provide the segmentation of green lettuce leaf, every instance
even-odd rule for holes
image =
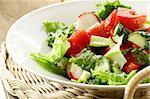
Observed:
[[[112,63],[111,64],[111,71],[112,73],[121,74],[122,72],[119,68],[118,63],[117,65],[116,61]]]
[[[83,69],[87,71],[90,71],[90,69],[94,69],[96,64],[96,60],[97,56],[92,52],[89,50],[85,49],[78,57],[74,57],[70,58],[69,62],[76,64],[79,66]]]
[[[136,49],[132,49],[131,51],[133,54],[136,60],[136,63],[139,64],[147,66],[150,64],[149,62],[149,58],[147,54],[143,53],[143,51],[135,48]]]
[[[70,58],[69,62],[76,64],[82,68],[82,69],[90,72],[90,70],[95,68],[95,66],[99,66],[102,70],[106,71],[110,71],[110,63],[109,59],[106,58],[106,57],[99,55],[97,55],[90,51],[91,50],[84,49],[78,57],[74,57]]]
[[[67,64],[67,60],[64,56],[66,52],[70,46],[69,42],[67,41],[67,37],[64,35],[59,36],[61,37],[57,37],[57,40],[56,38],[53,44],[53,46],[50,53],[49,54],[45,54],[35,53],[31,54],[32,58],[39,63],[43,65],[45,66],[43,67],[49,67],[49,70],[56,73],[64,75],[64,70],[62,70],[66,68],[63,66],[67,66],[64,64]]]
[[[62,30],[64,28],[65,24],[61,22],[52,22],[46,21],[43,23],[43,27],[44,31],[48,33],[53,32],[54,33],[58,30]]]
[[[127,84],[130,79],[136,74],[136,71],[132,71],[130,74],[122,73],[124,72],[117,74],[119,73],[112,73],[107,71],[103,71],[101,68],[97,67],[95,69],[90,72],[92,72],[92,76],[87,82],[87,83],[94,84],[101,84],[116,85],[123,85]]]
[[[70,43],[68,41],[66,36],[65,35],[61,35],[61,37],[57,37],[54,42],[53,45],[52,49],[49,55],[49,56],[53,57],[54,60],[53,61],[61,59],[65,54],[70,46]]]
[[[115,0],[114,2],[110,2],[107,0],[103,0],[105,1],[101,3],[103,4],[97,4],[97,10],[95,12],[101,20],[103,20],[107,18],[113,10],[119,8],[117,7],[129,8],[130,10],[131,7],[120,3],[119,0]]]
[[[36,61],[44,68],[45,68],[45,69],[58,74],[65,76],[66,75],[66,71],[63,69],[57,66],[59,62],[60,65],[59,61],[57,62],[52,62],[49,60],[49,56],[45,54],[36,53],[32,53],[34,54],[31,54],[32,58]],[[65,66],[65,64],[62,65]]]
[[[130,79],[136,74],[136,71],[132,71],[131,73],[130,71],[130,74],[121,73],[121,74],[110,73],[109,76],[108,84],[111,85],[123,85],[127,84]]]
[[[47,41],[48,45],[48,46],[52,47],[53,44],[56,38],[61,36],[63,34],[67,36],[68,37],[72,35],[75,31],[75,27],[74,24],[73,24],[69,26],[68,26],[61,22],[53,22],[45,21],[43,24],[43,28],[46,33],[47,31],[48,37]]]

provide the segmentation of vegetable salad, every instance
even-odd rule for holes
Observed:
[[[102,85],[123,85],[127,84],[130,79],[139,71],[146,67],[150,64],[150,21],[147,20],[147,15],[138,13],[130,6],[121,3],[117,0],[112,2],[107,1],[97,4],[96,3],[97,10],[81,13],[78,17],[76,22],[69,26],[62,22],[53,22],[45,21],[43,24],[43,30],[47,33],[48,37],[46,43],[52,50],[48,53],[32,53],[31,55],[33,59],[43,66],[48,68],[52,72],[59,74],[75,82],[80,83]],[[150,82],[150,78],[146,78],[142,83],[146,83]]]

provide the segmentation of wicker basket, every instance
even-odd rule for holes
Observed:
[[[2,43],[1,47],[2,59],[3,65],[1,68],[1,74],[2,80],[4,84],[6,90],[13,96],[15,96],[21,99],[54,99],[52,98],[59,99],[68,99],[72,98],[91,99],[103,99],[101,98],[109,99],[123,98],[123,92],[124,94],[124,98],[125,99],[132,99],[134,95],[134,97],[135,99],[139,98],[140,99],[150,99],[150,86],[149,88],[139,89],[135,92],[135,91],[139,82],[146,77],[150,76],[150,66],[146,68],[140,72],[133,78],[131,79],[126,88],[125,93],[124,90],[112,91],[111,90],[108,92],[104,92],[97,90],[93,90],[83,89],[71,86],[65,85],[60,84],[40,77],[21,68],[21,66],[17,65],[9,55],[6,48],[5,43]]]

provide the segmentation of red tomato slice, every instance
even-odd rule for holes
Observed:
[[[136,59],[132,53],[131,52],[127,52],[125,56],[126,60],[127,58],[127,63],[124,65],[122,70],[127,73],[129,73],[133,70],[139,70],[141,66],[141,65],[136,63]]]
[[[100,22],[97,23],[91,27],[88,31],[90,35],[92,35],[101,36],[103,32],[104,26],[104,22],[98,23]]]
[[[113,30],[109,30],[111,31],[109,32],[111,36],[112,37],[113,37],[114,31],[114,29],[111,29]],[[112,40],[113,40],[113,39],[112,38]]]
[[[145,30],[150,33],[150,27]]]
[[[88,31],[90,35],[94,35],[103,37],[107,37],[107,38],[112,35],[111,34],[110,31],[116,26],[113,24],[117,24],[116,18],[116,14],[117,12],[115,9],[108,17],[108,18],[104,20],[104,21],[100,23],[96,23],[93,27],[91,27]]]
[[[108,47],[104,49],[102,53],[102,55],[105,55],[110,49],[110,47]]]
[[[141,48],[139,46],[129,41],[126,43],[121,45],[120,48],[122,50],[124,50],[130,48]]]
[[[125,42],[127,43],[121,45],[120,48],[122,50],[129,49],[127,48],[132,48],[132,44],[134,43],[127,41],[129,42]]]
[[[116,17],[117,11],[116,9],[112,11],[112,13],[107,17],[109,18],[106,18],[104,22],[105,26],[104,24],[105,30],[106,31],[108,32],[115,27],[114,25],[118,23],[116,23],[117,21]],[[115,21],[116,21],[116,22],[115,23]]]
[[[128,62],[136,62],[136,60],[133,54],[129,51],[129,52],[126,53],[125,58],[126,58]]]
[[[144,50],[143,53],[148,54],[150,54],[150,50]]]
[[[139,46],[133,43],[132,46],[132,48],[141,48]]]
[[[89,34],[92,35],[104,37],[109,37],[110,35],[110,33],[105,31],[104,28],[105,30],[104,26],[104,22],[100,22],[102,23],[97,23],[92,27],[88,30]]]
[[[128,62],[124,65],[123,70],[124,72],[129,73],[134,70],[139,70],[141,67],[141,65],[131,62]]]
[[[87,32],[83,30],[84,31],[78,31],[74,33],[75,34],[71,36],[68,40],[69,41],[71,46],[68,50],[66,54],[67,55],[69,56],[74,55],[80,53],[80,51],[86,47],[90,42],[90,36]]]
[[[136,14],[134,10],[125,8],[118,8],[117,16],[119,20],[123,25],[124,26],[128,29],[133,31],[138,29],[144,26],[144,25],[146,21],[147,16],[145,15],[140,15]]]
[[[116,13],[116,16],[114,26],[114,30],[115,28],[118,24],[119,23],[119,19],[118,18]]]

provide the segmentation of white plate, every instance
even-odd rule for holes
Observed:
[[[112,85],[92,85],[75,83],[70,81],[63,77],[50,72],[40,66],[34,61],[31,59],[30,54],[34,52],[39,52],[42,43],[47,37],[46,33],[42,30],[41,26],[43,22],[43,21],[47,20],[52,21],[61,21],[67,23],[65,24],[70,24],[76,21],[78,15],[83,12],[95,10],[95,2],[99,0],[87,0],[81,1],[76,0],[78,1],[74,1],[56,4],[47,6],[34,11],[24,16],[14,23],[10,29],[9,30],[6,39],[6,45],[9,53],[14,60],[21,66],[29,71],[34,73],[38,75],[53,81],[59,82],[60,83],[72,85],[84,88],[97,89],[103,90],[103,89],[107,90],[112,89],[110,90],[124,89],[126,85],[120,85],[116,86]],[[145,1],[127,1],[125,0],[124,2],[133,6],[133,8],[137,10],[147,14],[148,12],[148,8],[149,2],[144,0]],[[142,84],[138,87],[146,87],[150,84]]]

